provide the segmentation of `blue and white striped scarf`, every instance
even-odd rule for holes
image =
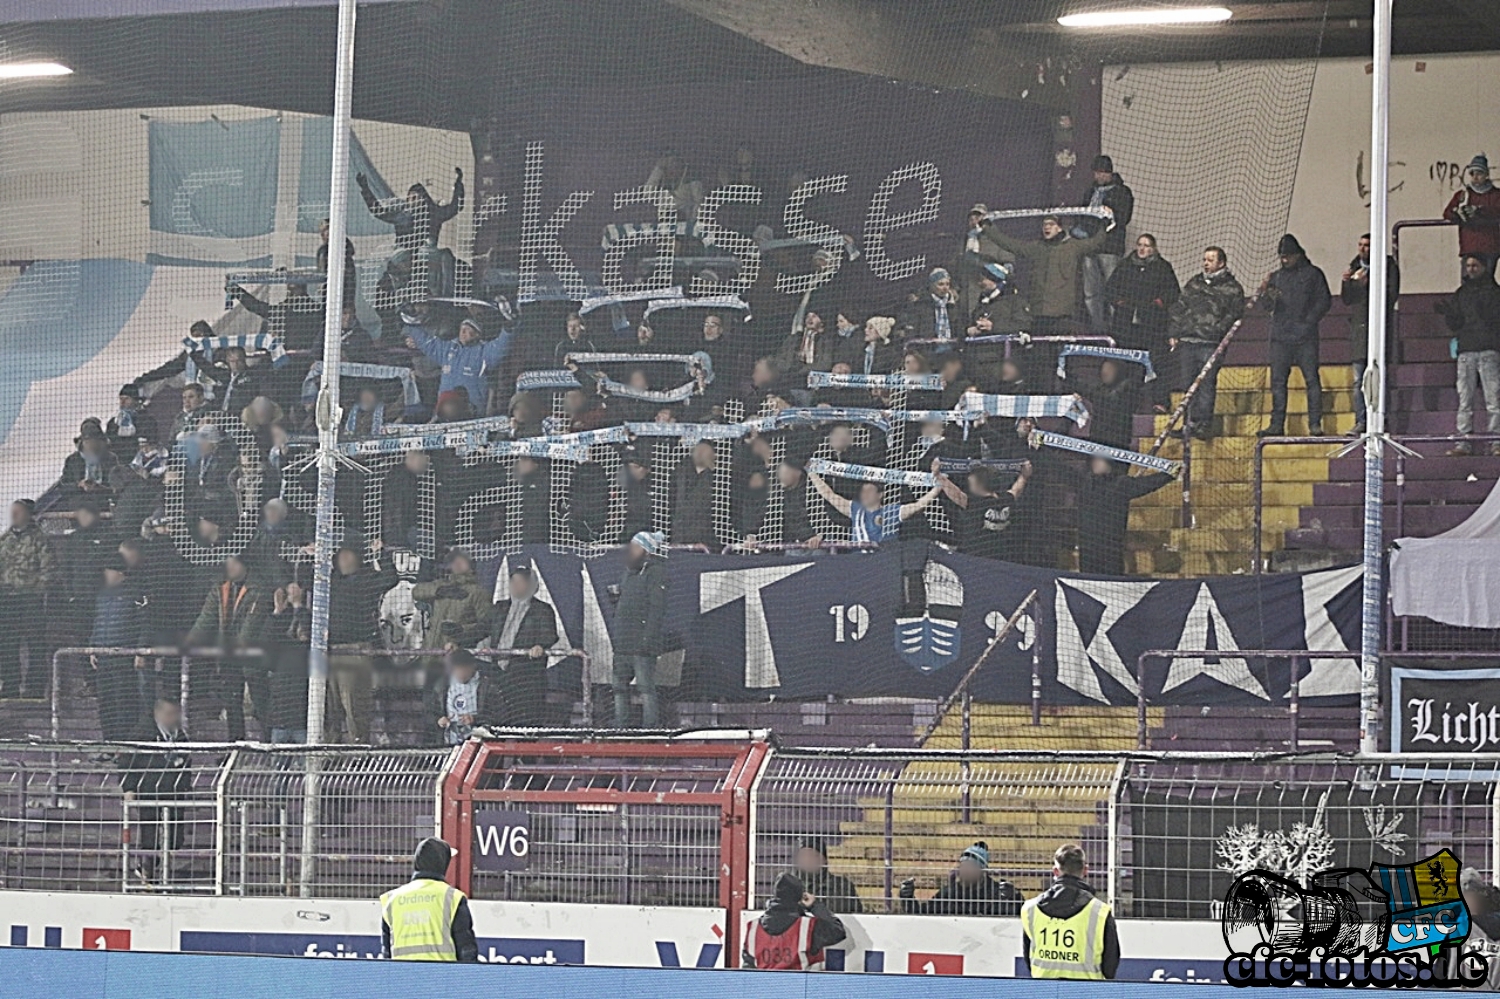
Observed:
[[[1033,448],[1052,447],[1092,456],[1097,456],[1175,475],[1180,473],[1182,462],[1112,447],[1090,440],[1042,431],[1033,431],[1028,439]]]
[[[554,443],[587,447],[596,444],[626,443],[630,434],[625,426],[615,426],[593,430],[553,435],[531,439],[547,441]]]
[[[1148,382],[1157,378],[1157,373],[1154,369],[1149,351],[1085,344],[1075,344],[1064,347],[1059,354],[1056,374],[1059,379],[1066,379],[1066,359],[1072,356],[1088,356],[1114,360],[1140,365],[1145,369],[1144,381]]]
[[[965,393],[958,406],[961,411],[1010,418],[1040,418],[1057,417],[1070,419],[1079,427],[1087,426],[1090,412],[1078,397],[1069,395],[994,395],[975,393]]]
[[[495,457],[526,457],[581,462],[588,460],[588,448],[582,444],[564,443],[546,438],[525,438],[520,440],[492,442],[482,448],[485,454]]]
[[[339,443],[338,450],[346,455],[365,456],[399,454],[411,449],[430,451],[450,448],[459,449],[472,449],[481,447],[488,443],[488,433],[479,431],[434,431],[395,436],[384,436],[377,438]]]
[[[952,328],[947,306],[951,303],[946,299],[940,299],[935,296],[931,296],[931,307],[934,313],[935,333],[935,339],[941,341],[947,341],[953,338]]]
[[[669,390],[660,390],[642,389],[601,376],[597,381],[602,394],[623,398],[667,404],[678,404],[687,402],[698,393],[698,385],[695,380]]]
[[[639,301],[678,299],[683,298],[683,290],[679,285],[667,288],[649,289],[602,296],[593,296],[583,299],[578,310],[581,317],[599,309]]]
[[[549,369],[526,372],[519,375],[516,380],[516,391],[567,390],[581,388],[580,383],[572,372],[565,369]]]
[[[185,337],[181,342],[190,359],[194,352],[202,352],[208,360],[214,360],[215,352],[237,347],[248,353],[264,352],[268,353],[273,365],[280,366],[285,362],[286,354],[282,338],[263,332],[262,333],[233,336],[219,336],[204,338]]]
[[[378,405],[371,411],[371,433],[380,434],[384,432],[384,405]],[[362,411],[358,405],[349,408],[345,422],[344,431],[352,433],[356,431],[359,416]]]
[[[501,415],[454,421],[428,425],[431,432],[481,431],[486,432],[509,432],[513,426],[510,417]],[[409,425],[394,425],[385,427],[383,432],[388,435],[410,434],[414,429]]]
[[[740,439],[748,435],[750,428],[747,424],[661,423],[629,423],[625,425],[631,435],[639,437],[668,438],[680,438],[686,443],[695,443],[701,440]]]
[[[702,308],[708,310],[722,310],[726,309],[749,312],[751,307],[738,295],[729,294],[723,295],[676,299],[670,298],[657,298],[650,301],[644,312],[644,318],[648,318],[656,312],[668,309],[693,308]]]
[[[711,356],[702,350],[687,354],[600,352],[581,352],[568,354],[566,359],[582,366],[610,363],[642,364],[649,363],[680,363],[687,373],[694,376],[701,370],[705,379],[705,384],[712,384],[714,377]]]
[[[884,484],[904,485],[914,488],[930,489],[937,485],[937,478],[931,472],[902,471],[895,469],[835,462],[822,459],[812,459],[807,464],[807,470],[823,476]]]
[[[410,410],[421,406],[421,398],[412,370],[404,367],[342,361],[338,363],[341,377],[381,380],[397,380],[401,382],[405,409]],[[323,361],[315,361],[310,367],[303,384],[301,397],[303,402],[311,402],[316,400],[320,385]]]
[[[810,371],[807,377],[807,388],[860,388],[902,390],[941,390],[943,386],[941,376],[936,373],[912,374],[901,373],[885,374],[839,373],[820,371]]]
[[[790,407],[767,416],[745,421],[744,426],[756,432],[763,432],[789,426],[812,426],[830,423],[857,423],[872,426],[888,434],[892,428],[884,410],[870,408],[830,407]]]

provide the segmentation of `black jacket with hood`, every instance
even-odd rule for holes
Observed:
[[[814,953],[845,940],[847,932],[841,920],[831,911],[823,898],[817,897],[812,906],[807,908],[801,905],[804,886],[801,880],[789,873],[784,873],[778,877],[772,898],[758,921],[761,931],[773,935],[782,934],[803,915],[811,915],[815,920],[809,945]],[[747,941],[742,956],[742,967],[757,968],[754,956],[750,952]]]
[[[415,855],[413,880],[446,881],[446,874],[451,858],[451,848],[441,840],[430,837],[420,842]],[[450,926],[450,930],[458,963],[478,963],[479,955],[478,946],[467,898],[461,898]],[[391,927],[382,919],[382,955],[389,960],[391,953]]]
[[[1044,915],[1060,919],[1070,918],[1082,910],[1095,895],[1094,891],[1084,880],[1065,874],[1057,877],[1051,887],[1038,897],[1037,906]],[[1112,980],[1116,977],[1121,955],[1116,922],[1112,911],[1106,918],[1104,926],[1104,945],[1101,967],[1105,979]],[[1022,932],[1023,955],[1030,968],[1030,939]]]

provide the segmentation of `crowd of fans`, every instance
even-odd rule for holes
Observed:
[[[1212,440],[1219,344],[1250,307],[1270,313],[1272,410],[1266,436],[1284,433],[1289,370],[1303,370],[1311,432],[1323,432],[1318,325],[1332,304],[1328,281],[1290,234],[1277,247],[1281,262],[1249,300],[1222,247],[1205,247],[1199,270],[1183,284],[1150,233],[1126,239],[1136,200],[1108,156],[1098,156],[1080,214],[1046,214],[1036,240],[1014,237],[974,205],[960,246],[901,300],[876,308],[849,299],[838,276],[799,297],[774,292],[777,268],[768,265],[741,302],[683,303],[640,319],[534,303],[519,317],[506,301],[455,298],[455,264],[435,248],[442,225],[463,207],[462,172],[445,206],[416,184],[402,200],[381,201],[360,178],[370,211],[394,227],[397,245],[370,298],[380,323],[364,328],[347,284],[341,327],[346,440],[373,440],[491,416],[489,441],[522,441],[634,424],[723,424],[792,410],[815,415],[729,440],[639,436],[592,450],[582,463],[529,454],[496,461],[451,447],[411,446],[339,475],[340,544],[333,578],[331,704],[347,739],[368,740],[373,649],[449,655],[443,670],[429,660],[432,739],[453,742],[478,723],[536,723],[547,680],[541,662],[557,640],[555,613],[513,576],[509,599],[495,606],[458,541],[501,545],[637,543],[637,576],[672,547],[869,546],[914,539],[993,559],[1121,575],[1130,501],[1169,483],[1170,472],[1134,473],[1126,462],[1030,447],[1033,417],[916,422],[889,435],[855,421],[817,419],[818,408],[952,411],[968,393],[1008,396],[1080,394],[1091,416],[1085,434],[1100,445],[1131,451],[1137,413],[1166,413],[1174,392],[1196,384],[1184,431]],[[293,284],[275,305],[234,287],[236,301],[263,322],[260,337],[221,338],[207,321],[194,322],[178,356],[122,386],[112,418],[84,420],[46,508],[71,512],[72,530],[51,539],[36,525],[35,503],[17,501],[0,545],[0,697],[22,691],[22,648],[29,648],[33,689],[48,638],[99,647],[210,646],[235,652],[212,661],[232,738],[245,735],[242,696],[247,688],[264,733],[293,741],[304,734],[309,591],[309,466],[325,309],[305,284]],[[1499,204],[1481,156],[1448,211],[1461,226],[1465,286],[1440,307],[1457,336],[1461,434],[1470,433],[1475,387],[1483,385],[1493,431],[1500,430],[1500,293],[1492,276]],[[105,736],[124,739],[145,725],[156,692],[150,658],[119,654],[93,658]],[[625,684],[634,675],[648,725],[661,717],[650,664],[656,640],[617,637],[617,722],[630,714]],[[1366,236],[1342,278],[1340,296],[1352,309],[1355,374],[1362,371],[1370,244]],[[1097,364],[1097,377],[1058,377],[1059,340],[1107,337],[1126,353]],[[930,489],[817,474],[813,459],[933,474]],[[936,375],[922,388],[856,387],[810,375]],[[649,619],[655,586],[627,576],[618,599]],[[490,663],[456,654],[483,644],[527,653]],[[579,356],[603,352],[642,356],[613,365]],[[1062,528],[1062,496],[1071,497],[1076,529]],[[816,271],[830,264],[825,246],[802,261]],[[329,259],[327,226],[317,261]],[[1400,287],[1393,260],[1390,304]]]

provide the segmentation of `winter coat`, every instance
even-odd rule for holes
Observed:
[[[347,576],[336,569],[331,573],[329,584],[329,645],[360,645],[369,646],[379,644],[378,618],[380,602],[385,593],[396,581],[394,574],[381,573],[363,566]]]
[[[1245,309],[1245,293],[1243,287],[1226,267],[1212,276],[1200,271],[1192,276],[1182,288],[1180,296],[1171,306],[1168,317],[1168,337],[1182,341],[1217,345],[1231,326],[1242,317]]]
[[[1140,383],[1138,378],[1123,377],[1112,384],[1101,384],[1088,394],[1088,407],[1091,415],[1089,435],[1091,439],[1113,447],[1128,449],[1132,448],[1134,437],[1134,415],[1138,406],[1140,391]]]
[[[863,906],[853,882],[844,876],[834,874],[825,867],[813,874],[799,873],[805,888],[820,901],[826,903],[833,913],[863,913]]]
[[[22,529],[10,528],[0,534],[0,593],[32,593],[39,596],[61,582],[61,570],[49,539],[39,526],[33,523]]]
[[[1090,206],[1096,190],[1103,188],[1101,204],[1113,211],[1115,226],[1107,232],[1101,247],[1092,252],[1119,255],[1124,255],[1126,247],[1126,227],[1132,221],[1134,204],[1133,192],[1124,182],[1119,174],[1115,173],[1107,185],[1094,184],[1080,204],[1084,206]],[[1081,228],[1086,232],[1102,231],[1107,223],[1101,220],[1086,218],[1081,221]]]
[[[1122,576],[1124,572],[1124,547],[1131,501],[1163,487],[1174,480],[1168,473],[1156,472],[1138,476],[1123,474],[1096,475],[1086,472],[1077,490],[1079,566],[1080,572]]]
[[[1449,221],[1459,222],[1459,249],[1461,254],[1480,254],[1493,261],[1500,252],[1500,186],[1493,186],[1487,191],[1478,194],[1466,186],[1453,194],[1441,217]],[[1462,205],[1478,209],[1473,218],[1465,223],[1457,211]]]
[[[505,699],[504,707],[490,718],[492,722],[509,726],[535,726],[541,724],[545,714],[548,659],[542,658],[519,657],[506,660],[497,660],[491,675],[503,691]],[[527,650],[537,647],[550,650],[560,638],[555,609],[549,604],[534,596],[522,616],[516,635],[505,647]],[[509,598],[495,604],[487,645],[493,649],[501,648],[502,633],[512,602]]]
[[[141,407],[125,416],[123,412],[119,412],[106,423],[105,432],[111,451],[120,463],[127,463],[133,459],[138,450],[139,440],[157,441],[157,428],[155,420]]]
[[[1145,258],[1133,253],[1120,262],[1106,285],[1106,297],[1113,307],[1111,328],[1118,342],[1125,346],[1148,347],[1165,338],[1169,308],[1178,300],[1180,293],[1179,285],[1172,265],[1158,254]]]
[[[487,634],[491,619],[492,603],[489,595],[479,585],[473,572],[449,575],[437,581],[418,583],[412,588],[413,601],[432,605],[422,646],[428,649],[441,649],[449,643],[459,647],[471,647]]]
[[[325,311],[321,303],[307,296],[288,297],[278,304],[270,304],[247,292],[241,292],[238,302],[248,311],[264,319],[266,332],[281,339],[286,350],[309,351],[320,358],[323,344]]]
[[[187,753],[171,749],[171,744],[190,741],[188,734],[180,729],[165,737],[152,720],[143,724],[139,737],[131,741],[164,744],[161,750],[132,752],[121,759],[122,776],[121,789],[144,799],[174,799],[186,795],[193,785],[193,775],[190,769],[190,758]]]
[[[413,473],[401,463],[392,467],[386,474],[382,484],[381,537],[385,546],[392,549],[410,547],[409,535],[419,524],[420,476]]]
[[[1067,875],[1061,875],[1038,897],[1037,906],[1043,914],[1056,919],[1066,919],[1076,915],[1096,896],[1094,890],[1080,879]],[[1104,946],[1100,969],[1107,980],[1113,980],[1117,973],[1121,954],[1115,917],[1112,912],[1105,919],[1103,940]],[[1023,956],[1030,967],[1030,939],[1023,933]]]
[[[902,898],[902,911],[907,914],[985,916],[1018,916],[1025,897],[1010,881],[992,879],[987,875],[979,882],[972,884],[962,883],[955,872],[930,900],[922,901],[911,898]]]
[[[775,936],[785,932],[804,915],[811,916],[814,921],[807,948],[813,955],[843,941],[847,935],[847,929],[820,896],[809,909],[805,909],[799,905],[785,905],[773,899],[759,918],[759,931]],[[753,968],[757,967],[755,957],[751,952],[748,943],[742,953],[742,967]]]
[[[1436,311],[1443,315],[1449,329],[1456,334],[1458,353],[1500,350],[1500,287],[1492,277],[1483,276],[1475,280],[1466,279],[1454,294],[1436,304]]]
[[[270,598],[257,586],[248,582],[233,582],[225,580],[216,584],[205,597],[200,611],[185,641],[188,647],[218,646],[225,649],[258,647],[264,641],[272,608]]]
[[[1351,331],[1350,352],[1351,360],[1361,362],[1368,360],[1368,322],[1369,282],[1342,279],[1339,299],[1350,308],[1349,322]],[[1400,269],[1394,257],[1387,256],[1387,283],[1386,346],[1388,362],[1394,361],[1395,305],[1400,292]],[[1366,266],[1365,262],[1357,256],[1350,261],[1348,270],[1355,273]]]
[[[979,335],[989,335],[1024,331],[1029,324],[1030,316],[1026,301],[1012,286],[998,287],[987,293],[982,293],[975,297],[974,306],[970,313],[969,325],[975,325],[980,318],[989,318],[993,327],[989,332],[981,331]]]
[[[128,580],[118,586],[101,588],[95,598],[93,624],[89,640],[90,646],[126,648],[146,647],[151,644],[150,625],[147,614],[148,598],[139,585]]]
[[[1079,263],[1085,255],[1101,252],[1109,232],[1103,230],[1084,239],[1073,238],[1065,232],[1051,239],[1030,241],[1012,238],[987,225],[995,243],[1030,265],[1028,302],[1033,316],[1047,318],[1071,318],[1075,315],[1078,299]]]
[[[58,540],[58,552],[65,574],[68,598],[72,601],[81,602],[84,607],[90,606],[101,585],[101,572],[107,561],[112,561],[116,555],[117,540],[103,521],[91,527],[75,529]]]
[[[955,295],[940,301],[924,290],[917,297],[916,301],[908,305],[901,317],[897,327],[907,329],[906,338],[916,340],[932,340],[938,337],[938,313],[941,309],[947,315],[950,338],[956,346],[960,346],[966,334],[966,313],[961,308]]]
[[[491,341],[478,341],[466,346],[457,339],[445,340],[433,335],[424,326],[406,326],[407,335],[416,343],[419,350],[441,368],[439,393],[458,388],[464,388],[471,404],[479,411],[485,410],[489,393],[489,376],[499,369],[509,354],[512,342],[512,333],[505,329]]]
[[[686,458],[673,475],[673,499],[671,529],[671,541],[676,544],[703,544],[711,547],[716,544],[713,520],[714,484],[718,471],[712,468],[700,471]]]
[[[658,558],[648,557],[640,569],[627,568],[619,586],[619,595],[614,617],[613,642],[615,654],[657,656],[665,651],[664,625],[667,601],[668,568]]]
[[[1282,267],[1271,274],[1267,292],[1264,297],[1272,314],[1271,341],[1283,343],[1299,343],[1317,340],[1319,322],[1331,308],[1332,299],[1326,277],[1322,271],[1304,257],[1292,268]]]

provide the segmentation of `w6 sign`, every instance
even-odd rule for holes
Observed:
[[[530,844],[530,822],[528,812],[512,809],[477,809],[474,814],[475,832],[475,865],[478,869],[490,871],[522,870],[526,868]]]

